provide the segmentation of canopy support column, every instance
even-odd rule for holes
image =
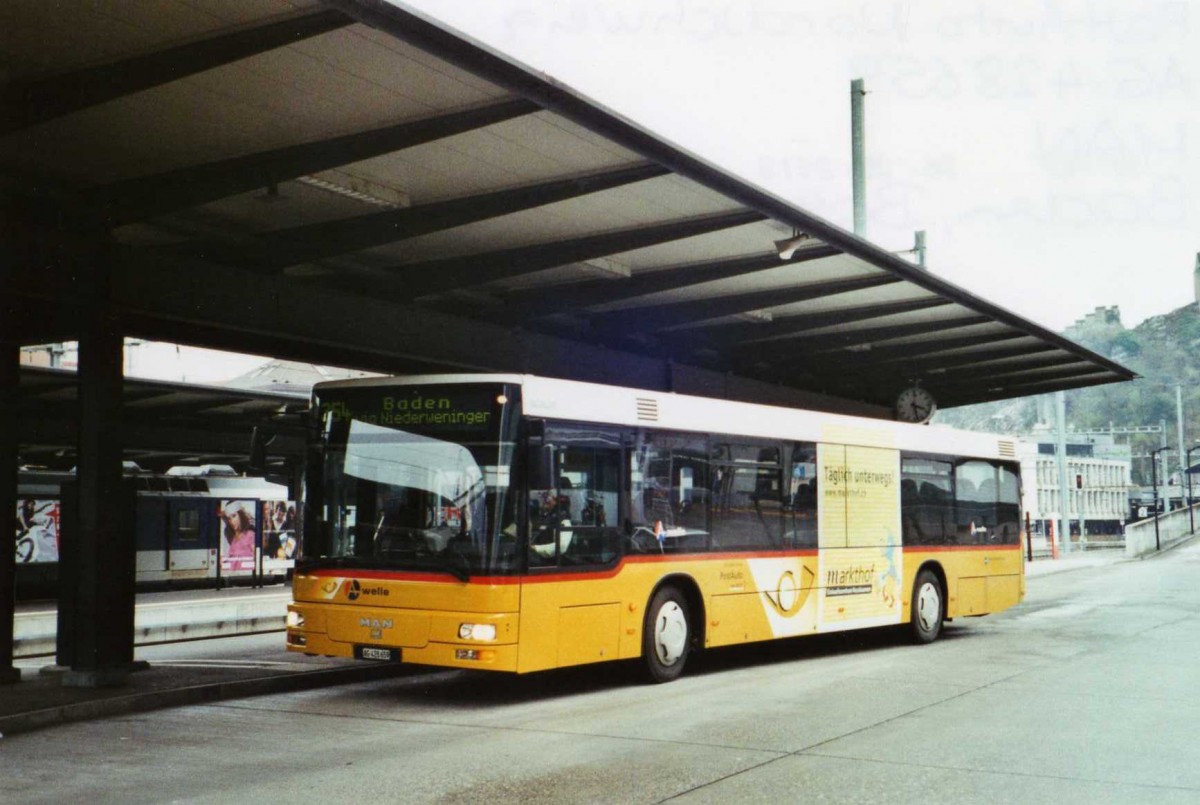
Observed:
[[[64,489],[63,510],[64,522],[60,571],[58,663],[71,669],[63,676],[63,686],[92,687],[122,684],[133,666],[135,558],[133,532],[134,490],[123,483],[119,420],[123,378],[123,338],[106,300],[98,302],[85,316],[79,346],[79,381],[80,421],[77,478],[72,490]]]
[[[14,667],[15,585],[15,553],[13,544],[0,550],[0,684],[10,684],[20,681],[20,671]],[[17,421],[17,396],[19,373],[19,343],[14,332],[7,327],[0,329],[0,422],[13,423]],[[18,467],[18,435],[15,427],[0,427],[0,513],[15,514],[17,507]]]

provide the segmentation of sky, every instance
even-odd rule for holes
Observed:
[[[893,251],[912,248],[915,229],[927,230],[928,268],[946,279],[1057,331],[1099,306],[1119,305],[1127,328],[1195,300],[1193,274],[1200,245],[1200,45],[1200,2],[897,2],[890,0],[851,2],[588,0],[409,0],[409,5],[551,76],[688,150],[845,228],[851,228],[849,82],[856,77],[866,81],[867,237]]]

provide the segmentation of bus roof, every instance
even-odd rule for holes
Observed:
[[[524,374],[484,374],[456,373],[373,378],[322,383],[314,387],[314,395],[325,389],[480,383],[512,384],[522,386],[522,411],[526,416],[574,421],[761,438],[775,438],[1017,460],[1015,439],[1002,436],[961,430],[939,425],[917,425],[886,420],[584,382]]]

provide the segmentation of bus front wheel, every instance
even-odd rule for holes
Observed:
[[[649,680],[656,683],[672,681],[681,675],[690,650],[691,632],[687,602],[681,591],[674,586],[664,586],[653,596],[647,609],[643,633],[643,655]]]
[[[914,585],[911,607],[911,619],[912,635],[915,642],[925,644],[934,641],[940,633],[944,620],[945,607],[942,587],[935,573],[929,570],[923,570],[917,576]]]

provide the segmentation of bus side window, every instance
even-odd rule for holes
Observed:
[[[1014,467],[1001,464],[998,468],[997,531],[995,542],[1003,544],[1018,544],[1020,540],[1020,489],[1019,476]]]
[[[528,492],[529,552],[529,567],[557,566],[562,540],[570,538],[570,497],[560,494],[564,479],[558,472],[559,455],[553,445],[530,446],[528,458],[530,486]]]
[[[903,544],[912,546],[927,545],[940,545],[956,540],[955,512],[952,476],[953,465],[948,461],[924,457],[904,456],[901,463],[901,520]]]
[[[778,447],[761,445],[726,444],[716,446],[712,454],[713,499],[711,513],[714,550],[749,550],[780,547],[783,503],[780,451]]]
[[[568,446],[554,450],[553,471],[549,476],[550,488],[530,488],[530,567],[547,566],[608,564],[619,556],[620,533],[617,527],[621,452],[618,447]]]
[[[626,550],[632,553],[674,553],[707,551],[709,547],[708,514],[710,493],[706,438],[699,436],[642,431],[630,451],[630,520],[626,529]]]
[[[788,496],[785,506],[785,527],[783,537],[784,544],[792,547],[815,548],[818,544],[817,450],[815,442],[798,443],[793,447]]]
[[[958,544],[977,545],[992,542],[991,532],[997,525],[997,500],[996,467],[990,462],[979,460],[967,460],[958,463],[955,469],[956,511],[956,532]]]

